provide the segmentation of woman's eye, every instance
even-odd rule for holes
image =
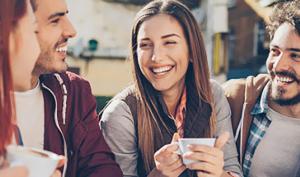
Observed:
[[[175,41],[168,41],[164,43],[167,45],[174,45],[178,43]]]
[[[143,43],[139,44],[139,47],[142,48],[147,48],[151,47],[151,44],[149,43]]]

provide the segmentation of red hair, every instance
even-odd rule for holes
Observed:
[[[4,155],[5,151],[5,146],[11,143],[12,138],[13,134],[13,124],[15,120],[15,115],[13,91],[13,83],[11,73],[10,62],[11,58],[9,56],[9,34],[14,31],[18,24],[18,21],[25,15],[26,11],[26,0],[1,0],[0,3],[0,156]]]

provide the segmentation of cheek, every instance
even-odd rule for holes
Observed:
[[[269,73],[273,70],[273,66],[274,62],[273,62],[271,57],[269,56],[266,61],[266,66]]]
[[[148,61],[149,61],[149,56],[147,52],[143,51],[138,51],[137,54],[138,61],[139,67],[143,73],[145,69],[146,69]]]
[[[187,52],[179,54],[176,56],[180,56],[182,57],[178,58],[179,62],[181,63],[182,69],[186,71],[188,67],[190,61],[189,56]]]
[[[60,40],[62,32],[61,34],[59,31],[55,30],[48,30],[48,28],[46,29],[40,30],[37,35],[38,41],[39,41],[41,46],[46,46],[42,48],[49,48],[51,45],[51,48],[55,46],[56,43]]]

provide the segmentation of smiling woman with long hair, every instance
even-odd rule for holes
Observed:
[[[100,125],[107,142],[116,156],[116,160],[120,165],[125,176],[137,176],[141,177],[148,176],[211,176],[216,177],[232,175],[241,175],[241,170],[237,160],[238,156],[233,138],[230,118],[231,114],[230,108],[222,89],[215,81],[211,81],[205,47],[201,33],[197,23],[191,12],[186,6],[175,0],[156,0],[151,2],[138,12],[132,29],[131,40],[131,58],[134,81],[134,85],[126,89],[112,99],[102,114]],[[183,154],[184,158],[196,160],[196,163],[186,165],[182,163],[182,157],[176,153],[178,146],[174,141],[180,138],[203,138],[206,137],[218,137],[214,147],[193,146],[190,153]]]
[[[3,177],[17,176],[19,177],[26,176],[26,169],[20,167],[6,168],[5,156],[6,152],[6,146],[13,143],[16,128],[14,127],[16,122],[13,91],[16,90],[21,90],[30,87],[31,72],[40,51],[38,43],[35,34],[35,19],[29,0],[1,0],[0,3],[0,176]]]

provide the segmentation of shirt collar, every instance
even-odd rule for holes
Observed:
[[[268,97],[271,84],[271,82],[269,82],[264,88],[262,93],[260,97],[257,100],[251,112],[252,117],[253,116],[261,114],[266,114],[268,110]]]
[[[180,98],[178,106],[177,105],[175,112],[176,110],[176,115],[174,116],[177,116],[178,112],[183,112],[183,114],[186,109],[187,96],[186,87],[187,86],[185,86],[181,97]],[[168,111],[167,107],[165,103],[161,94],[158,95],[158,100],[159,102],[162,106],[163,112],[170,117],[172,117]]]
[[[177,117],[179,113],[184,113],[184,112],[186,108],[186,99],[187,101],[186,94],[186,87],[184,87],[184,90],[182,95],[178,106],[176,110],[176,117]]]

